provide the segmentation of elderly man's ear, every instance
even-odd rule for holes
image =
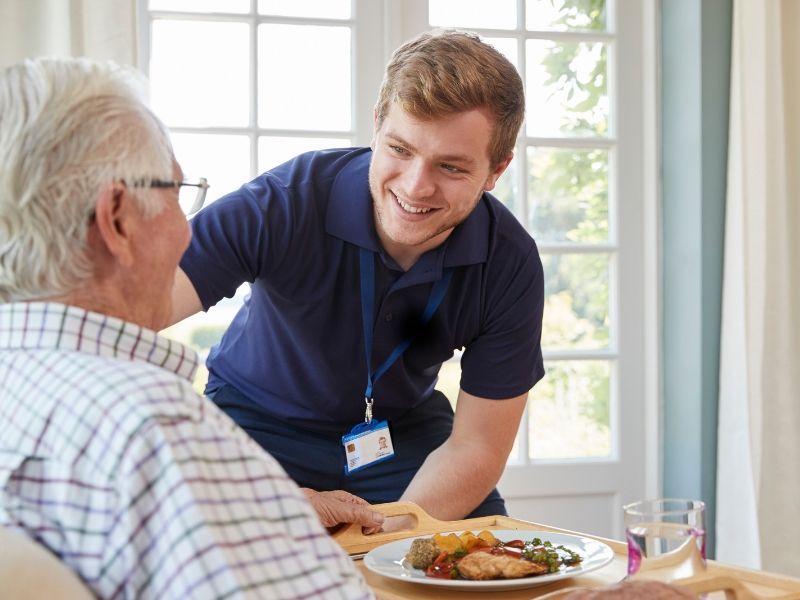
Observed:
[[[105,249],[121,266],[128,267],[134,263],[134,254],[132,233],[141,215],[136,200],[132,198],[127,188],[123,184],[116,182],[103,188],[98,194],[95,205],[95,226],[98,237]]]

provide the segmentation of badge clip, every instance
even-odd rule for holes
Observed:
[[[374,400],[365,396],[366,409],[365,412],[365,423],[369,424],[372,423],[373,417],[373,411],[372,409]]]

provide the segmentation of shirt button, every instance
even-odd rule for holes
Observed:
[[[387,313],[385,317],[385,321],[388,322],[392,321],[393,317],[393,315],[390,311],[389,313]]]

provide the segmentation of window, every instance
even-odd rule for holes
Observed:
[[[205,176],[209,181],[208,204],[262,172],[308,149],[354,146],[356,137],[352,97],[354,29],[351,1],[343,0],[162,0],[142,1],[145,56],[141,57],[150,78],[152,107],[170,129],[175,153],[188,177]],[[250,286],[243,285],[234,298],[224,300],[205,314],[199,314],[170,328],[165,334],[195,347],[204,359],[211,346],[217,342],[239,307]],[[208,373],[201,367],[194,385],[201,392]]]

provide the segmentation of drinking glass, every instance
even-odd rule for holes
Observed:
[[[673,499],[669,498],[640,501],[623,506],[628,548],[627,579],[653,579],[667,582],[697,575],[703,572],[706,566],[705,504],[700,500]]]

